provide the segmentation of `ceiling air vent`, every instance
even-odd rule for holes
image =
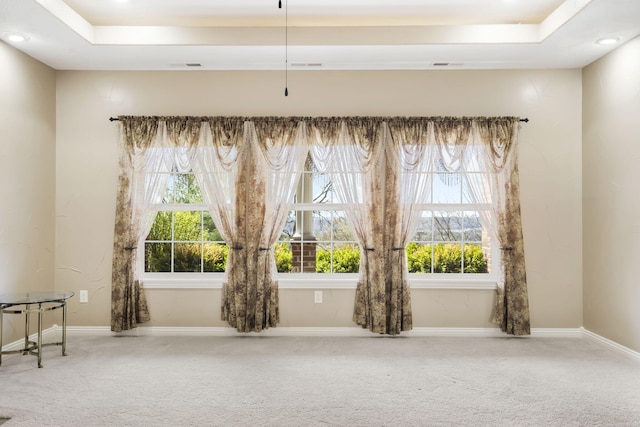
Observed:
[[[434,67],[459,67],[457,68],[464,66],[464,64],[462,63],[441,62],[440,62],[436,62],[432,63],[433,68]]]
[[[170,63],[169,66],[173,68],[195,68],[202,67],[201,63],[192,62],[188,63],[180,62],[173,62],[175,63]]]

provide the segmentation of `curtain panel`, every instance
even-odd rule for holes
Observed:
[[[140,169],[138,153],[145,152],[157,138],[158,128],[158,120],[130,119],[121,116],[120,120],[119,157],[119,170],[116,203],[112,269],[112,285],[111,330],[118,332],[131,329],[150,318],[145,296],[140,282],[137,277],[137,246],[142,225],[141,220],[143,213],[137,208],[135,199],[136,191],[135,180],[136,170]]]
[[[273,249],[284,225],[294,197],[297,182],[301,175],[308,148],[300,135],[298,121],[282,121],[275,123],[271,120],[254,120],[245,122],[244,143],[246,154],[239,165],[235,183],[235,221],[237,232],[233,241],[232,252],[239,255],[227,262],[227,280],[223,283],[222,318],[240,332],[258,332],[277,325],[279,321],[279,302],[276,264]]]
[[[522,230],[520,200],[520,187],[518,165],[518,134],[519,124],[517,120],[506,118],[501,119],[477,121],[477,137],[486,145],[485,158],[491,170],[496,172],[492,175],[496,189],[493,206],[498,224],[496,232],[502,259],[500,265],[502,269],[497,291],[494,322],[506,333],[514,335],[530,335],[530,322],[523,235]]]
[[[287,216],[309,149],[319,170],[328,173],[338,197],[347,207],[347,220],[361,246],[361,264],[354,308],[354,322],[373,332],[394,335],[413,328],[405,247],[415,232],[421,213],[418,207],[430,201],[434,171],[439,167],[451,172],[468,169],[467,186],[474,203],[490,206],[494,215],[483,214],[483,222],[500,244],[500,277],[497,290],[494,321],[508,334],[529,335],[529,314],[520,213],[517,159],[518,118],[389,117],[138,117],[122,116],[120,164],[114,246],[112,306],[112,330],[130,329],[150,318],[137,270],[136,247],[142,244],[155,215],[151,207],[161,195],[162,174],[149,173],[170,170],[193,170],[217,228],[230,248],[222,297],[222,318],[241,332],[259,331],[276,325],[279,321],[278,290],[273,249]]]

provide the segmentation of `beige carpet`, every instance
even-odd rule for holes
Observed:
[[[61,357],[59,347],[44,348],[44,368],[38,370],[34,356],[5,355],[0,371],[0,418],[10,418],[2,427],[25,426],[564,426],[640,426],[640,363],[588,339],[534,338],[390,338],[373,336],[369,338],[219,337],[109,337],[69,336],[68,357]]]

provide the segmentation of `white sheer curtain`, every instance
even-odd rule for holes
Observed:
[[[437,151],[436,146],[430,143],[429,135],[431,128],[425,123],[418,121],[408,121],[406,119],[399,123],[392,121],[388,122],[389,135],[386,140],[386,148],[387,156],[396,167],[398,177],[393,186],[394,193],[393,198],[398,201],[398,225],[394,239],[399,247],[404,247],[414,235],[421,218],[425,205],[431,201],[432,193],[431,193],[433,174]]]
[[[518,165],[518,133],[520,125],[517,117],[502,117],[502,118],[478,119],[473,121],[470,144],[473,147],[482,147],[482,155],[476,156],[476,160],[469,158],[467,167],[474,170],[483,170],[482,179],[471,180],[469,185],[474,202],[479,203],[491,202],[492,219],[487,219],[487,226],[492,228],[500,249],[500,279],[498,283],[494,320],[505,333],[516,335],[530,335],[530,321],[523,234],[522,230],[520,206],[520,191]]]
[[[194,165],[194,171],[200,184],[203,197],[214,222],[222,237],[229,247],[223,287],[222,308],[222,318],[235,326],[246,317],[246,292],[247,280],[246,273],[247,255],[245,225],[245,206],[247,185],[241,177],[246,164],[250,149],[248,142],[245,122],[241,120],[219,118],[202,122],[197,160]],[[243,322],[240,329],[244,328]]]
[[[465,181],[467,193],[472,203],[478,206],[482,226],[485,231],[485,236],[491,239],[491,245],[500,244],[498,238],[500,230],[497,213],[504,199],[504,175],[500,173],[502,168],[497,166],[491,158],[491,150],[486,149],[487,145],[483,141],[475,121],[470,131],[463,158],[462,166],[465,171]],[[492,260],[491,268],[497,271],[498,288],[504,288],[504,265],[502,257]],[[492,254],[485,254],[486,257]]]
[[[252,121],[248,124],[250,143],[256,179],[253,186],[248,189],[247,215],[247,233],[251,257],[248,261],[248,265],[256,267],[247,269],[249,283],[255,283],[255,302],[249,301],[250,308],[246,329],[257,331],[276,325],[279,321],[279,303],[277,273],[274,252],[274,245],[280,236],[293,202],[298,182],[303,171],[308,150],[301,123],[297,120],[282,119],[275,123],[270,119]]]
[[[305,136],[304,123],[296,120],[292,120],[281,126],[274,126],[268,122],[254,122],[252,136],[253,140],[252,145],[260,173],[265,177],[265,220],[272,223],[265,224],[265,227],[261,234],[263,243],[267,246],[273,246],[280,236],[293,202],[298,182],[304,170],[304,165],[309,149]]]
[[[509,176],[505,172],[510,170],[510,165],[516,157],[515,152],[517,148],[515,139],[506,143],[499,143],[499,139],[495,141],[495,136],[487,135],[488,138],[483,137],[479,128],[480,124],[474,120],[471,128],[463,162],[469,194],[473,203],[490,208],[481,211],[483,225],[489,229],[491,235],[499,238],[500,234],[498,224],[497,215],[491,215],[492,212],[498,213],[505,210],[505,190]]]
[[[154,146],[136,152],[133,157],[134,181],[134,191],[133,196],[134,216],[133,223],[141,225],[138,235],[137,247],[141,247],[152,226],[158,211],[157,206],[161,204],[172,172],[187,173],[191,171],[197,151],[197,141],[193,138],[188,138],[185,134],[186,132],[175,129],[175,123],[171,123],[168,130],[165,121],[158,121],[158,134]]]
[[[388,319],[400,319],[401,325],[388,324],[388,329],[394,333],[411,329],[412,323],[409,306],[410,303],[406,246],[414,236],[426,204],[430,202],[436,148],[428,138],[430,128],[420,120],[404,119],[400,120],[389,120],[386,127],[388,132],[385,141],[386,154],[385,191],[385,252],[384,256],[387,297],[391,299],[388,305],[390,311]]]
[[[312,134],[315,138],[311,145],[312,158],[319,172],[328,174],[333,185],[333,189],[339,201],[347,206],[345,213],[347,221],[360,242],[361,248],[361,262],[367,263],[368,252],[372,252],[376,245],[375,239],[382,237],[377,222],[381,216],[384,208],[383,168],[381,168],[384,157],[384,143],[378,139],[385,137],[377,122],[366,123],[364,129],[355,124],[339,121],[330,132],[323,127],[315,127]],[[366,274],[366,269],[361,274]]]
[[[244,163],[247,145],[244,135],[244,122],[235,120],[202,121],[197,157],[193,169],[201,189],[204,201],[220,234],[230,248],[228,264],[235,265],[233,259],[239,255],[241,238],[236,220],[237,212],[237,188],[236,184]],[[229,267],[224,274],[229,277]]]
[[[205,203],[209,204],[209,210],[216,225],[223,239],[233,247],[234,241],[238,234],[235,221],[236,213],[236,183],[242,167],[247,145],[244,136],[244,122],[226,121],[203,122],[198,151],[198,156],[194,165],[194,171],[199,182]]]

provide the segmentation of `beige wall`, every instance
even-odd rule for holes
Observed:
[[[2,165],[0,169],[1,182],[0,191],[0,294],[54,289],[54,227],[55,131],[55,71],[0,41],[0,158]],[[3,341],[6,345],[23,333],[23,318],[19,316],[5,316]],[[45,323],[50,325],[50,316],[45,316]]]
[[[520,156],[523,219],[533,327],[573,328],[582,326],[581,117],[581,70],[535,70],[531,71],[455,71],[289,72],[289,96],[284,98],[284,72],[217,72],[187,71],[165,72],[86,72],[62,71],[57,73],[57,156],[56,211],[57,219],[56,285],[58,289],[89,289],[90,303],[71,302],[70,324],[86,326],[109,326],[110,282],[117,158],[117,126],[106,119],[114,115],[417,115],[519,115],[532,121],[522,126]],[[412,290],[415,327],[488,327],[493,300],[492,292],[476,290]],[[151,290],[147,292],[153,319],[149,326],[219,326],[219,290]],[[281,326],[351,326],[354,290],[325,290],[325,303],[313,304],[313,290],[281,289]]]
[[[585,328],[634,350],[640,352],[640,277],[636,268],[640,255],[640,192],[638,184],[640,180],[640,38],[636,38],[583,70],[583,89],[584,105],[583,109],[584,231],[584,324]]]

